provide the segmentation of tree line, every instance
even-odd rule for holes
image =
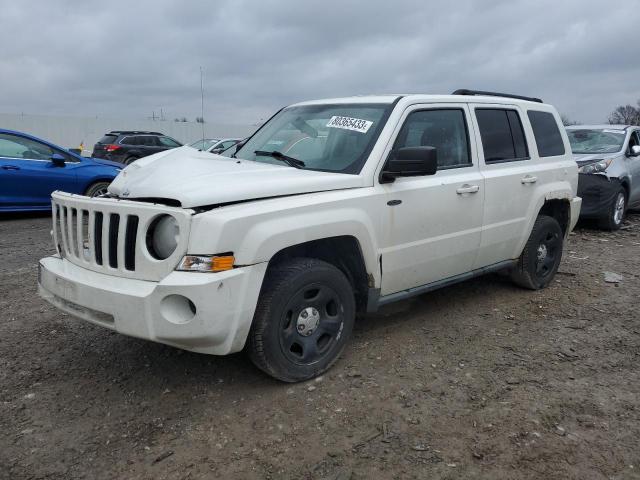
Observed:
[[[640,125],[640,100],[637,101],[637,107],[629,104],[616,107],[608,116],[607,122],[612,125]],[[581,122],[576,121],[563,114],[561,116],[564,126],[579,125]]]

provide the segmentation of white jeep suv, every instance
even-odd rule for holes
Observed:
[[[335,362],[349,339],[357,312],[374,312],[378,307],[488,272],[507,270],[518,285],[535,290],[547,286],[557,271],[566,238],[578,219],[581,201],[576,195],[578,172],[557,110],[537,99],[461,89],[451,95],[394,95],[353,97],[299,103],[281,110],[247,140],[231,150],[230,157],[218,157],[186,147],[166,151],[139,160],[120,172],[105,197],[92,198],[60,192],[53,193],[53,235],[58,254],[40,260],[39,294],[65,312],[122,333],[197,352],[221,355],[246,349],[257,367],[283,381],[302,381],[324,372]]]

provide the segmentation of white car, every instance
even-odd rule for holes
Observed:
[[[220,139],[205,139],[199,140],[194,142],[188,145],[198,150],[205,151],[212,153],[220,153],[242,141],[242,139],[236,138],[224,138]]]
[[[548,286],[557,271],[566,238],[578,219],[581,201],[576,194],[579,173],[557,110],[535,99],[463,90],[451,95],[405,95],[365,96],[305,102],[284,108],[266,123],[229,158],[212,159],[210,154],[183,147],[144,158],[125,168],[109,187],[110,198],[91,198],[59,192],[53,194],[53,233],[57,254],[40,260],[39,293],[63,311],[121,333],[201,353],[223,355],[247,349],[256,366],[283,381],[301,381],[323,373],[336,361],[350,336],[357,312],[373,312],[381,306],[489,272],[508,270],[516,283],[532,290]]]

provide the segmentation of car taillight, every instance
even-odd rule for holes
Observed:
[[[105,150],[108,152],[113,152],[120,149],[121,147],[118,145],[110,144],[105,146]]]

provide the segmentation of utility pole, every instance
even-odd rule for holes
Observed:
[[[205,137],[204,116],[204,100],[203,79],[203,70],[201,66],[200,67],[201,98],[201,116],[202,124],[201,122],[202,130],[202,135],[203,145],[204,143]]]

